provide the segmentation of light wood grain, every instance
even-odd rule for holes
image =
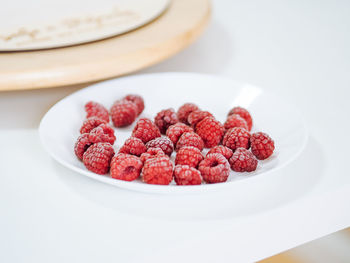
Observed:
[[[289,253],[285,252],[271,257],[258,262],[259,263],[302,263],[302,261],[301,261]]]
[[[127,74],[159,62],[175,54],[193,42],[203,31],[210,17],[210,5],[208,0],[173,0],[169,7],[161,17],[145,26],[129,33],[112,38],[92,43],[71,47],[39,51],[0,53],[0,90],[15,90],[53,87],[83,83],[101,80]]]

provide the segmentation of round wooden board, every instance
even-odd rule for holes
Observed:
[[[54,87],[84,83],[106,79],[130,73],[157,63],[175,54],[190,44],[201,34],[210,18],[210,5],[209,0],[173,0],[164,14],[154,21],[132,32],[112,38],[82,45],[56,49],[35,51],[0,53],[0,90],[17,90]]]

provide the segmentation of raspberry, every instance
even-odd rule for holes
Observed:
[[[144,164],[144,166],[142,170],[142,180],[146,183],[150,184],[167,185],[172,181],[173,175],[173,165],[169,158],[164,156],[165,157],[159,157],[148,159]]]
[[[92,143],[89,139],[89,134],[87,133],[83,133],[85,134],[80,135],[77,140],[74,147],[74,151],[77,157],[81,160],[83,159],[83,155],[86,150],[92,145]]]
[[[172,153],[174,149],[174,146],[172,142],[169,138],[165,137],[159,137],[149,141],[146,145],[147,149],[150,148],[160,148],[166,155],[171,156]]]
[[[192,146],[197,148],[201,151],[202,151],[204,147],[204,143],[201,137],[197,134],[193,132],[186,132],[182,134],[176,145],[176,151],[185,146]]]
[[[202,181],[201,175],[199,171],[196,169],[187,165],[177,165],[174,170],[174,178],[177,185],[200,185]]]
[[[89,102],[85,104],[85,110],[87,113],[87,114],[86,118],[93,117],[97,117],[107,122],[108,124],[109,120],[109,113],[108,111],[103,105],[93,101],[89,101]]]
[[[140,139],[133,137],[131,137],[125,141],[123,146],[120,148],[119,153],[123,153],[128,154],[139,156],[143,153],[146,152],[147,149],[144,143]]]
[[[250,131],[252,127],[253,123],[252,118],[250,114],[245,108],[239,107],[234,107],[233,110],[232,108],[228,114],[228,116],[229,116],[233,114],[237,114],[241,116],[247,123],[248,127],[248,131]]]
[[[165,133],[169,126],[170,126],[178,122],[178,119],[176,114],[174,110],[170,108],[161,111],[157,114],[154,120],[154,122],[157,126],[162,134],[166,134]]]
[[[149,159],[153,158],[166,156],[164,152],[159,148],[149,148],[145,153],[141,154],[141,160],[143,163]]]
[[[193,129],[190,127],[182,123],[177,123],[173,125],[172,125],[167,129],[166,134],[173,143],[175,147],[181,135],[186,132],[193,132]]]
[[[180,107],[177,112],[177,116],[180,122],[187,124],[189,124],[187,120],[188,120],[188,117],[191,112],[199,109],[198,106],[192,103],[186,103]]]
[[[224,127],[226,131],[230,129],[230,128],[239,127],[246,128],[244,129],[248,130],[248,126],[246,121],[241,117],[237,114],[231,114],[233,115],[229,115],[225,123],[224,122]]]
[[[143,166],[143,164],[139,157],[132,155],[121,153],[113,157],[111,161],[110,174],[112,178],[127,181],[132,181],[138,178],[140,175],[141,170]]]
[[[216,153],[212,153],[214,154],[208,154],[203,161],[201,161],[198,168],[201,173],[204,180],[208,183],[216,183],[225,182],[229,176],[230,168],[229,162],[227,160],[222,154]]]
[[[220,143],[224,133],[224,129],[223,125],[212,117],[207,117],[202,120],[196,125],[196,132],[202,139],[204,141],[205,147],[210,148],[219,144]]]
[[[83,122],[82,128],[81,126],[80,132],[81,134],[86,133],[90,133],[91,130],[100,125],[105,123],[107,122],[97,117],[91,117],[87,119]]]
[[[233,151],[229,148],[225,146],[221,145],[217,145],[219,146],[216,146],[210,149],[210,150],[207,154],[207,155],[210,154],[215,153],[219,153],[221,154],[228,160],[232,157],[233,153]]]
[[[250,136],[251,149],[252,153],[256,156],[257,159],[262,160],[266,159],[272,155],[275,148],[274,143],[274,142],[266,133],[260,132],[256,132],[258,133],[253,133],[251,137]]]
[[[102,124],[97,127],[91,130],[91,131],[89,134],[89,139],[92,143],[103,142],[107,142],[113,145],[116,139],[113,128],[108,124]]]
[[[229,160],[230,166],[231,164],[231,169],[237,172],[251,172],[256,170],[258,162],[257,160],[252,153],[248,150],[244,148],[237,148],[233,155]]]
[[[130,94],[126,96],[125,95],[124,99],[132,102],[136,104],[138,110],[137,111],[137,116],[141,114],[143,111],[145,106],[144,105],[144,101],[142,97],[138,95],[132,94]]]
[[[140,119],[139,119],[136,125],[133,130],[132,135],[133,136],[140,139],[145,143],[147,143],[149,141],[161,136],[160,132],[158,128],[150,119],[146,118],[142,118]]]
[[[91,171],[98,174],[104,174],[108,173],[110,166],[110,164],[111,160],[115,153],[113,148],[111,144],[104,142],[101,142],[94,144],[88,148],[85,152],[83,156],[83,162],[86,168]]]
[[[198,148],[191,146],[185,146],[178,150],[175,160],[175,164],[178,165],[188,165],[192,167],[196,168],[198,165],[204,158],[201,152]]]
[[[225,135],[223,139],[223,145],[229,148],[234,151],[238,148],[240,147],[244,148],[249,149],[250,145],[250,133],[245,129],[240,127],[236,127],[228,130]]]
[[[202,120],[207,117],[213,117],[213,116],[210,112],[206,111],[197,110],[190,113],[188,117],[188,122],[194,129],[198,123]]]
[[[132,102],[127,100],[117,100],[112,106],[110,112],[112,121],[115,127],[124,127],[129,125],[133,123],[137,116],[138,109],[135,103]]]

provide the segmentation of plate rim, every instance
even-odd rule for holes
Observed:
[[[266,93],[274,95],[282,98],[284,102],[295,109],[300,118],[301,123],[303,127],[303,139],[301,143],[301,147],[286,161],[282,164],[267,171],[263,172],[264,175],[272,173],[284,168],[296,160],[299,155],[304,151],[309,137],[309,133],[304,116],[302,115],[300,110],[293,103],[281,96],[269,91],[265,90],[261,87],[244,82],[238,81],[226,76],[220,76],[212,74],[189,72],[159,72],[155,73],[148,73],[132,75],[108,80],[96,83],[83,88],[68,95],[63,98],[50,107],[50,108],[41,119],[38,130],[41,144],[47,153],[56,161],[61,165],[87,177],[120,188],[138,192],[160,194],[195,194],[204,192],[214,191],[220,189],[226,189],[232,187],[233,184],[238,185],[244,183],[251,182],[251,180],[261,180],[266,176],[249,176],[241,180],[214,184],[206,184],[186,186],[176,185],[166,185],[138,184],[121,180],[114,179],[113,181],[105,175],[100,175],[74,166],[64,160],[51,151],[45,141],[43,131],[46,119],[47,119],[51,111],[58,105],[66,101],[72,96],[100,86],[101,85],[107,85],[116,81],[148,77],[167,76],[174,76],[176,75],[202,77],[208,77],[228,81],[233,83],[236,85],[250,85]]]

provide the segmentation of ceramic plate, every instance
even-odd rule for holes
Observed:
[[[101,0],[97,1],[93,0],[53,0],[49,1],[43,0],[32,0],[28,1],[18,0],[12,0],[10,1],[5,1],[0,10],[0,51],[32,50],[37,49],[60,47],[78,44],[103,39],[130,31],[147,23],[159,16],[166,8],[171,0]]]
[[[296,158],[303,149],[307,139],[307,133],[302,116],[298,109],[288,102],[277,96],[258,87],[249,84],[239,83],[229,79],[207,75],[187,73],[159,73],[126,77],[102,82],[83,89],[61,100],[49,110],[42,120],[39,129],[42,142],[49,154],[60,163],[68,168],[84,175],[103,182],[132,190],[155,193],[166,193],[199,192],[231,187],[243,180],[254,180],[255,178],[268,179],[268,172],[281,168]],[[76,157],[73,149],[82,123],[85,118],[84,104],[90,100],[97,101],[109,108],[115,100],[119,99],[129,93],[140,94],[145,100],[145,109],[140,117],[148,117],[153,119],[157,112],[166,108],[172,107],[176,110],[185,102],[194,102],[202,109],[210,111],[219,121],[224,122],[229,110],[235,106],[239,105],[248,109],[252,113],[254,124],[252,131],[263,131],[267,133],[274,139],[276,148],[274,153],[268,160],[260,161],[256,171],[251,173],[239,173],[231,172],[227,182],[216,184],[204,184],[197,186],[178,186],[173,183],[168,186],[148,185],[139,180],[128,182],[114,179],[107,175],[99,175],[88,171]],[[128,128],[116,129],[117,142],[114,146],[117,151],[130,134],[136,122]]]

